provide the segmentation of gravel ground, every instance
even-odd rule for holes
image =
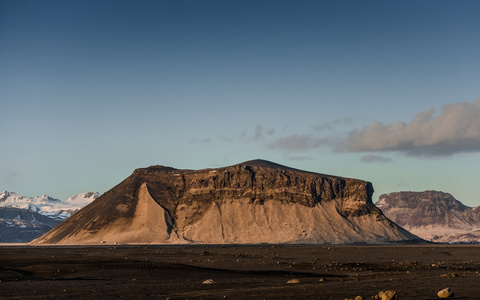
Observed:
[[[99,246],[95,247],[73,246],[68,247],[20,246],[0,246],[0,299],[225,299],[352,299],[359,295],[368,300],[382,291],[392,290],[397,292],[399,299],[438,299],[437,292],[449,286],[456,293],[452,299],[480,299],[480,247],[476,245],[434,245],[354,246],[326,245],[283,245],[139,246]]]

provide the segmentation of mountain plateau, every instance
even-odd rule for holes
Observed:
[[[295,169],[262,160],[255,160],[231,166],[214,169],[192,170],[182,170],[161,166],[154,166],[135,170],[132,175],[46,234],[32,242],[36,244],[95,244],[102,243],[175,244],[194,243],[217,244],[233,243],[239,244],[276,243],[385,243],[421,240],[389,220],[372,202],[373,187],[371,183],[361,180],[314,173]]]

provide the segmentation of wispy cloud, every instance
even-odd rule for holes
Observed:
[[[353,118],[351,117],[343,117],[345,118],[340,118],[335,120],[320,124],[314,125],[313,128],[317,131],[324,131],[326,130],[331,131],[335,131],[339,127],[351,125]]]
[[[306,156],[287,156],[286,159],[289,160],[295,161],[299,161],[314,160],[310,157]]]
[[[365,163],[373,163],[377,162],[384,163],[388,163],[393,162],[393,159],[381,155],[373,154],[369,154],[362,156],[360,160]]]
[[[480,151],[480,98],[473,102],[462,102],[445,105],[440,109],[440,114],[436,115],[434,109],[425,110],[417,114],[410,123],[398,122],[387,125],[378,122],[370,124],[359,130],[350,131],[343,145],[351,152],[372,152],[376,151],[397,152],[412,156],[445,156],[465,152],[475,152]]]
[[[222,143],[233,143],[238,142],[242,143],[261,142],[265,143],[273,138],[275,134],[275,129],[271,128],[267,128],[262,125],[256,125],[254,128],[246,129],[239,133],[230,135],[224,135],[226,134],[210,137],[202,137],[191,139],[187,143],[194,144],[208,144],[221,142]]]
[[[287,136],[278,138],[268,144],[268,147],[271,149],[290,152],[301,152],[321,147],[327,145],[331,145],[333,141],[328,137],[320,137],[313,135],[296,134],[292,134]]]
[[[262,125],[256,125],[254,129],[253,134],[250,132],[246,130],[242,131],[241,138],[245,143],[250,142],[257,142],[265,139],[274,135],[276,130],[272,129],[268,129],[266,128]]]
[[[190,143],[195,144],[208,144],[212,142],[212,141],[210,137],[205,137],[207,138],[197,139],[192,139],[188,142]]]

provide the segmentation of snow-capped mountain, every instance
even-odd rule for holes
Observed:
[[[0,207],[11,208],[18,208],[28,210],[48,217],[56,220],[63,221],[69,217],[78,210],[87,205],[100,196],[100,194],[95,192],[87,192],[72,196],[64,201],[50,197],[46,195],[33,197],[25,197],[9,191],[3,191],[0,195]]]
[[[100,194],[96,192],[87,192],[78,194],[72,196],[66,200],[64,202],[69,204],[83,207],[87,205],[93,201],[100,196]]]
[[[101,195],[95,192],[88,192],[74,195],[64,201],[50,197],[46,195],[34,197],[25,197],[12,192],[5,191],[0,194],[0,242],[5,243],[25,243],[41,236],[82,208],[90,203]]]

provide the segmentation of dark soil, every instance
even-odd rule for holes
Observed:
[[[438,299],[437,292],[449,286],[455,293],[454,299],[480,299],[480,247],[472,245],[358,246],[301,246],[257,245],[247,246],[230,245],[226,246],[119,246],[73,247],[11,246],[0,247],[0,299],[220,299],[344,299],[359,296],[369,299],[383,290],[395,290],[400,299]],[[289,279],[300,279],[300,284],[286,284]],[[214,284],[202,284],[206,279],[212,279]]]

